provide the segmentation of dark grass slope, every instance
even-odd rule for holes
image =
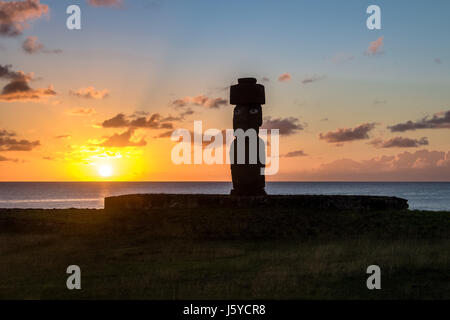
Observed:
[[[346,239],[364,237],[371,237],[377,239],[441,239],[449,237],[450,223],[449,213],[434,212],[388,211],[319,211],[291,208],[243,208],[233,209],[229,208],[213,209],[159,209],[138,211],[134,210],[124,210],[117,212],[111,212],[105,211],[113,222],[111,227],[145,231],[149,236],[207,240],[212,239],[236,240],[251,239],[297,239],[301,240],[316,239]]]
[[[0,210],[0,298],[39,299],[294,299],[450,299],[450,251],[450,212],[423,212],[402,210],[384,211],[356,211],[310,210],[285,207],[277,208],[158,209],[141,211],[69,210]],[[366,287],[366,267],[377,263],[382,269],[382,291],[369,291]],[[66,267],[72,264],[78,264],[82,270],[82,291],[66,290]]]

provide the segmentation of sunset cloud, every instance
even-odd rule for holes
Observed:
[[[302,80],[301,83],[304,85],[319,81],[326,78],[326,76],[319,76],[315,75],[315,76],[308,77]]]
[[[25,40],[22,45],[23,50],[27,53],[31,54],[40,53],[40,52],[45,53],[53,53],[57,54],[62,52],[63,51],[58,49],[52,50],[50,50],[45,47],[41,42],[39,42],[38,38],[34,36],[30,36],[25,39]]]
[[[278,81],[282,82],[286,82],[291,80],[292,78],[292,76],[288,73],[284,73],[282,74],[278,77]]]
[[[387,140],[377,139],[376,139],[370,142],[369,144],[371,144],[379,148],[416,148],[422,146],[430,144],[428,140],[425,136],[419,139],[415,139],[400,137],[395,137]]]
[[[113,138],[108,142],[111,137],[107,137],[102,140],[89,140],[87,144],[79,145],[70,145],[67,150],[67,151],[52,155],[51,160],[68,162],[71,163],[78,163],[88,165],[94,165],[98,164],[98,161],[124,159],[124,158],[131,159],[140,159],[142,156],[142,150],[140,145],[136,146],[140,141],[134,142],[130,135],[131,141],[127,142],[127,136],[125,131],[123,134],[118,134],[115,136],[123,136],[118,138]],[[108,144],[109,146],[102,146],[102,142]]]
[[[10,65],[0,65],[0,79],[4,79],[13,80],[23,78],[27,76],[22,72],[20,71],[17,72],[10,69],[13,67]]]
[[[405,152],[392,156],[381,156],[365,160],[359,161],[348,159],[342,159],[323,164],[316,169],[302,171],[298,174],[302,179],[321,180],[325,179],[334,181],[338,180],[343,181],[446,181],[450,180],[450,152],[419,150],[413,153]]]
[[[381,51],[384,45],[383,41],[384,37],[385,36],[381,36],[381,37],[374,41],[370,43],[370,44],[366,52],[369,55],[377,55],[381,53],[383,51]]]
[[[392,132],[399,132],[412,131],[422,129],[450,129],[450,110],[449,110],[445,112],[440,112],[435,114],[430,118],[429,116],[425,117],[420,120],[414,122],[410,120],[404,123],[400,123],[387,128]]]
[[[300,157],[307,156],[307,154],[302,150],[297,150],[289,152],[286,154],[282,156],[285,157],[289,157],[287,158],[294,157]]]
[[[299,131],[304,129],[304,125],[303,125],[299,123],[299,119],[293,117],[283,118],[277,118],[265,117],[263,123],[262,128],[265,129],[271,130],[272,129],[279,129],[280,136],[281,135],[291,135],[296,133]]]
[[[353,128],[339,128],[337,131],[324,133],[320,133],[319,138],[329,143],[335,143],[348,142],[352,141],[359,140],[369,139],[369,132],[375,128],[376,124],[374,123],[365,123]]]
[[[128,130],[122,133],[118,134],[117,133],[112,136],[109,137],[104,141],[100,144],[100,146],[107,147],[115,147],[119,148],[126,147],[142,147],[146,145],[148,143],[143,139],[136,141],[137,142],[131,140],[134,133],[134,129],[128,129]]]
[[[123,4],[123,0],[87,0],[88,4],[95,7],[121,7]]]
[[[5,87],[0,95],[0,101],[10,102],[25,101],[35,101],[43,99],[52,96],[57,95],[52,85],[47,88],[36,89],[32,89],[24,82],[15,82],[10,84]]]
[[[118,114],[112,118],[105,120],[102,124],[103,127],[106,128],[114,128],[125,127],[129,126],[129,122],[130,123],[126,118],[126,115],[122,113],[120,113]]]
[[[165,131],[156,136],[155,138],[170,138],[173,132],[173,130],[168,130],[170,131]]]
[[[40,146],[40,142],[38,141],[30,141],[25,139],[21,139],[19,140],[13,137],[17,136],[14,132],[10,132],[6,130],[1,130],[0,133],[0,151],[30,151],[39,146]]]
[[[194,112],[192,109],[189,108],[184,111],[180,113],[179,114],[176,119],[168,120],[170,118],[166,118],[166,120],[171,121],[184,120],[185,118],[186,117],[195,113]]]
[[[338,53],[333,57],[331,58],[331,62],[335,64],[342,64],[349,61],[353,60],[356,58],[352,55],[347,53]]]
[[[211,109],[216,109],[224,105],[228,105],[228,100],[225,99],[220,97],[216,98],[210,98],[204,95],[200,95],[195,97],[190,97],[188,96],[184,98],[173,101],[172,104],[176,107],[184,107],[188,105],[200,106],[205,107]]]
[[[138,128],[161,129],[173,129],[173,124],[169,120],[173,119],[170,117],[164,118],[158,113],[154,113],[148,117],[135,117],[127,116],[122,113],[120,113],[112,118],[106,120],[102,123],[102,127],[107,128],[120,128],[124,127],[133,128]]]
[[[26,74],[21,71],[12,71],[10,65],[6,65],[4,66],[0,65],[0,80],[5,79],[9,81],[3,88],[0,94],[0,101],[10,102],[21,101],[35,101],[52,96],[56,94],[52,85],[47,88],[33,89],[29,86],[29,82],[33,79],[33,74]]]
[[[90,108],[78,108],[67,111],[67,114],[73,116],[88,116],[93,115],[97,112],[94,109]]]
[[[377,105],[382,104],[387,104],[388,101],[386,99],[382,100],[376,99],[373,101],[373,104]]]
[[[12,137],[17,135],[13,132],[8,131],[3,129],[4,130],[0,130],[0,138],[3,137]]]
[[[166,116],[160,116],[160,118],[159,118],[161,122],[177,122],[185,120],[186,117],[195,113],[191,108],[187,108],[182,110],[176,115],[174,115],[170,114]],[[145,117],[151,115],[147,112],[143,111],[136,111],[136,112],[126,117],[130,118],[128,119],[133,119]]]
[[[93,99],[94,99],[98,100],[103,99],[109,96],[109,91],[106,89],[102,90],[98,90],[93,87],[94,86],[90,86],[85,88],[80,88],[79,90],[75,91],[70,90],[70,94],[71,94],[80,98]]]
[[[54,138],[56,139],[71,139],[71,135],[65,134],[63,135],[59,135]]]
[[[3,157],[5,156],[0,155],[0,162],[4,162],[9,161],[14,162],[18,162],[18,159],[14,159]]]
[[[41,5],[39,0],[26,0],[24,1],[0,1],[0,35],[5,36],[17,36],[22,34],[23,30],[29,27],[28,22],[39,18],[49,12],[49,6],[42,4]]]
[[[23,43],[22,48],[23,48],[25,52],[30,53],[30,54],[37,53],[43,50],[44,46],[43,44],[39,42],[37,37],[28,36],[26,39]]]

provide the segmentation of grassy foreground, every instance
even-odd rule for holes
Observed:
[[[102,210],[0,210],[0,299],[411,299],[450,299],[450,212],[300,212],[294,209],[284,208],[276,212],[245,210],[163,210],[146,213],[108,213]],[[82,271],[82,291],[66,290],[66,267],[74,264],[80,266]],[[367,290],[366,285],[366,267],[373,264],[380,265],[382,274],[381,290]]]

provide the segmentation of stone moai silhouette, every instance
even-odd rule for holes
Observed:
[[[243,152],[239,146],[238,137],[234,139],[230,149],[231,169],[233,188],[230,195],[245,196],[266,195],[265,188],[265,177],[263,171],[265,160],[265,146],[264,142],[259,136],[259,128],[262,124],[263,119],[262,114],[262,105],[265,104],[265,93],[264,86],[257,83],[256,78],[240,78],[237,85],[230,86],[230,104],[235,105],[233,116],[233,128],[237,136],[236,130],[242,129],[245,134],[245,144],[243,144],[245,156],[244,161],[239,161],[239,152]],[[254,134],[253,138],[251,137],[252,129]]]

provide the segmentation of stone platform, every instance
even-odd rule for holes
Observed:
[[[207,209],[222,208],[290,208],[316,210],[362,210],[366,211],[381,210],[404,210],[408,209],[408,204],[406,199],[394,197],[380,196],[336,195],[275,195],[243,197],[226,195],[208,194],[132,194],[105,198],[105,210],[111,211],[122,210],[139,210],[162,209],[178,208],[179,209],[192,209],[203,208]]]

